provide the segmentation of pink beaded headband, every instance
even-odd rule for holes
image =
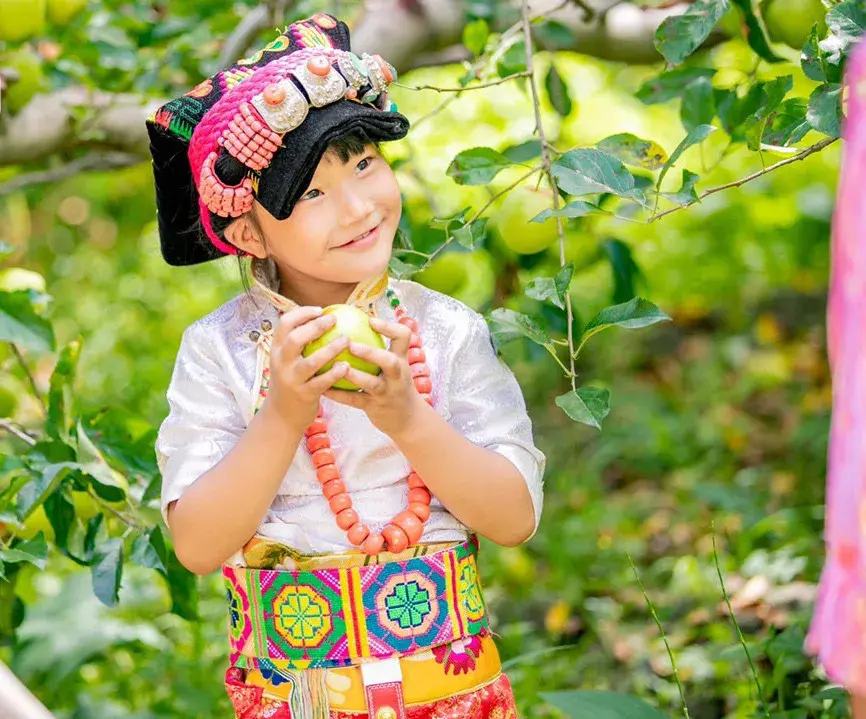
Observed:
[[[200,214],[205,232],[217,248],[228,254],[236,254],[236,249],[219,238],[212,228],[210,213],[223,217],[239,217],[252,209],[260,174],[270,164],[275,152],[282,146],[284,136],[301,125],[307,117],[310,108],[320,108],[344,99],[366,104],[381,110],[391,109],[393,105],[387,98],[387,88],[396,78],[396,71],[378,55],[358,56],[348,51],[332,48],[317,47],[301,49],[277,59],[255,71],[217,101],[195,127],[190,140],[188,156],[199,198]],[[222,148],[250,172],[238,184],[228,185],[218,176],[215,167]]]

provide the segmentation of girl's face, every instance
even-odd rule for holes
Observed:
[[[255,212],[265,240],[249,244],[249,230],[236,230],[230,240],[254,256],[264,258],[269,256],[275,260],[286,290],[308,295],[308,287],[319,285],[352,285],[383,272],[387,267],[402,208],[400,192],[393,170],[372,144],[363,153],[350,156],[345,164],[335,153],[325,153],[305,193],[285,220],[278,220],[258,204]]]

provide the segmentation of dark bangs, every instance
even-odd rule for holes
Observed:
[[[360,128],[356,128],[332,141],[328,146],[325,153],[337,156],[343,163],[347,163],[351,157],[363,154],[371,145],[379,150],[379,144],[371,140],[365,131]]]

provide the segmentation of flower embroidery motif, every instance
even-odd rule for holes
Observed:
[[[392,594],[385,598],[385,603],[388,618],[399,625],[404,630],[421,626],[425,618],[431,611],[430,597],[427,590],[419,586],[418,582],[413,580],[396,586]]]
[[[475,669],[478,657],[481,655],[483,646],[479,636],[475,635],[432,648],[432,652],[438,664],[442,664],[446,675],[450,671],[455,675],[471,672]]]
[[[274,603],[275,624],[277,629],[292,647],[311,647],[318,646],[331,630],[332,624],[328,602],[310,586],[300,586],[288,586],[279,594]]]

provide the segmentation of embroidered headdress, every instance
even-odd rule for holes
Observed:
[[[159,232],[163,257],[170,265],[192,265],[237,252],[214,227],[251,210],[255,199],[275,218],[286,219],[307,187],[330,142],[359,128],[376,143],[405,137],[409,123],[388,98],[387,90],[397,71],[378,55],[356,55],[350,51],[348,26],[328,15],[320,14],[291,25],[262,50],[207,79],[186,94],[163,105],[147,121],[155,181]]]

